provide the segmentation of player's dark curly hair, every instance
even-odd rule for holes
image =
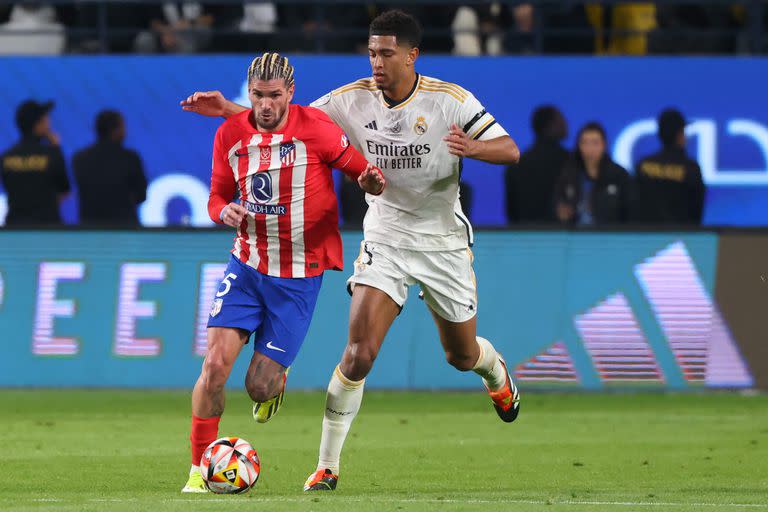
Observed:
[[[249,84],[254,80],[262,80],[267,81],[275,79],[283,79],[287,88],[294,84],[294,68],[289,62],[287,58],[273,52],[266,52],[262,56],[254,58],[248,70],[247,78]]]
[[[420,25],[415,17],[400,10],[395,9],[384,12],[375,18],[370,24],[369,33],[370,36],[376,35],[395,36],[398,45],[408,45],[412,48],[420,46],[422,37],[422,30]]]

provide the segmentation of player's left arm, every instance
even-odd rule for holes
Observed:
[[[456,156],[470,158],[496,164],[513,164],[518,162],[521,153],[516,143],[496,120],[469,91],[464,91],[466,96],[462,101],[451,104],[454,106],[449,133],[444,138],[450,153]]]
[[[457,125],[453,123],[448,135],[444,137],[450,153],[457,156],[470,158],[496,164],[514,164],[518,162],[520,157],[520,152],[518,147],[514,140],[508,135],[504,135],[484,140],[473,139],[467,134]]]

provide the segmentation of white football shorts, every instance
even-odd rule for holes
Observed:
[[[354,264],[354,273],[347,282],[350,293],[356,284],[367,285],[385,292],[402,308],[407,300],[409,286],[418,284],[421,289],[424,301],[440,317],[451,322],[464,322],[474,317],[477,311],[477,296],[475,276],[472,265],[473,255],[469,248],[446,251],[420,251],[397,248],[376,242],[362,241],[360,254]]]

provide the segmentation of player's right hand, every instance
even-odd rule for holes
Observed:
[[[248,212],[244,207],[236,203],[230,203],[224,207],[221,217],[223,223],[231,227],[238,228],[241,224]]]
[[[220,91],[206,91],[202,92],[198,91],[193,94],[184,100],[180,102],[183,110],[197,113],[205,116],[216,117],[220,117],[225,115],[226,99]]]
[[[358,178],[358,185],[366,192],[373,195],[380,195],[383,191],[386,185],[386,181],[380,169],[372,164],[368,163],[365,169]]]

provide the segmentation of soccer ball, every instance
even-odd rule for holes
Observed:
[[[260,472],[260,460],[256,451],[247,441],[236,437],[223,437],[210,444],[204,452],[199,465],[200,471],[208,489],[216,494],[237,494],[246,492],[257,482]]]

